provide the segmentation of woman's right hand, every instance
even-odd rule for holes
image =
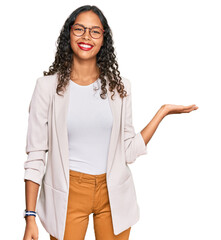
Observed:
[[[36,223],[35,218],[34,216],[28,216],[26,220],[26,226],[24,235],[23,240],[37,240],[39,239],[38,232],[38,228]]]

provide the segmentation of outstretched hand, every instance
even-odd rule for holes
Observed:
[[[184,113],[188,113],[194,110],[197,110],[198,108],[195,104],[187,106],[179,105],[167,104],[165,104],[161,106],[161,107],[154,116],[153,118],[145,127],[141,132],[141,134],[144,140],[146,146],[150,140],[151,139],[159,124],[165,116],[171,114]]]
[[[199,108],[194,104],[186,106],[180,105],[166,104],[161,107],[163,108],[166,115],[172,114],[187,113],[188,113],[194,110],[196,110]]]

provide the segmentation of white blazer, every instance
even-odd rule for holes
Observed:
[[[47,232],[59,240],[63,240],[65,227],[69,189],[69,156],[67,122],[67,113],[69,101],[69,83],[63,96],[59,96],[56,92],[56,88],[58,76],[56,72],[54,75],[44,76],[37,79],[34,91],[30,102],[29,109],[28,127],[26,147],[27,159],[24,163],[24,178],[37,183],[41,186],[39,197],[36,204],[36,212],[43,226]],[[133,163],[139,155],[147,154],[147,147],[140,132],[135,133],[132,120],[131,84],[128,79],[122,77],[122,81],[128,94],[125,98],[121,99],[116,89],[115,90],[114,100],[110,100],[112,94],[109,90],[107,81],[107,93],[113,116],[113,122],[107,162],[107,178],[106,178],[114,232],[115,236],[136,223],[140,217],[134,183],[131,171],[128,164]]]

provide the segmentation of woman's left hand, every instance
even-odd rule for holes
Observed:
[[[163,110],[165,113],[165,115],[173,114],[188,113],[194,110],[197,110],[198,108],[195,104],[186,106],[180,105],[166,104],[162,106]]]

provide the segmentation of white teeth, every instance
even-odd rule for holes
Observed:
[[[93,47],[88,45],[82,44],[78,44],[81,46],[87,48],[91,48]]]

